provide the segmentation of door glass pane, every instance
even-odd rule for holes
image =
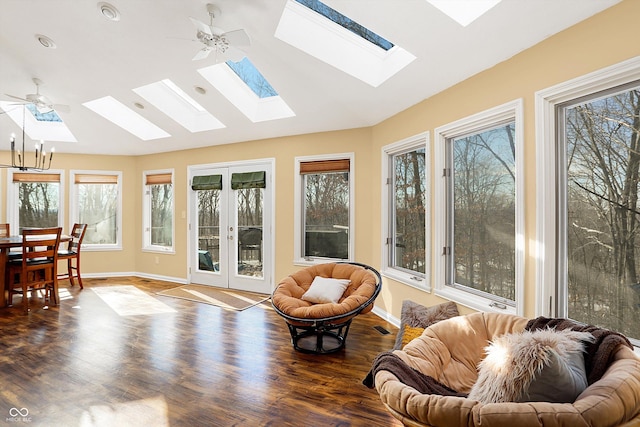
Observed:
[[[33,182],[22,182],[18,184],[19,198],[19,219],[20,233],[22,228],[35,227],[58,227],[59,183]]]
[[[345,259],[349,257],[348,249],[349,243],[348,239],[349,227],[349,172],[329,172],[331,173],[304,174],[305,226],[304,257],[319,257]]]
[[[453,254],[455,283],[472,290],[511,301],[515,300],[515,150],[514,142],[515,123],[512,122],[453,140],[452,165],[453,185],[452,191],[453,225]]]
[[[220,190],[197,190],[198,210],[198,269],[208,271],[219,271],[220,251]]]
[[[425,187],[426,183],[425,176],[425,149],[421,148],[410,152],[393,156],[394,184],[392,188],[393,211],[394,221],[393,241],[394,249],[392,253],[391,265],[394,267],[420,273],[425,273]]]
[[[565,303],[570,318],[614,330],[632,338],[640,339],[640,279],[638,269],[640,262],[640,209],[639,202],[640,180],[640,87],[635,88],[564,109],[567,179],[566,224],[568,284]]]
[[[78,219],[80,223],[85,223],[88,225],[83,242],[89,244],[117,244],[117,220],[118,198],[118,184],[77,184],[78,206]]]
[[[254,277],[263,277],[263,209],[264,189],[260,188],[248,188],[246,189],[240,189],[235,191],[237,198],[237,251],[238,257],[237,274],[240,275]]]

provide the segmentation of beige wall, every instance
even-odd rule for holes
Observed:
[[[637,42],[637,18],[640,14],[640,1],[627,0],[554,36],[523,52],[436,95],[373,127],[372,151],[377,152],[385,145],[428,130],[432,141],[434,128],[522,97],[524,104],[525,196],[525,257],[525,316],[535,316],[535,292],[534,249],[536,237],[536,175],[536,163],[534,98],[535,92],[571,79],[640,55],[640,46]],[[383,298],[377,300],[377,306],[399,317],[402,299],[413,299],[428,305],[443,301],[436,296],[387,280]],[[372,230],[373,241],[380,241],[380,231],[378,226]],[[374,210],[375,222],[379,222],[380,214]],[[374,181],[380,179],[380,171],[375,171]],[[379,205],[380,197],[375,194],[374,202]],[[433,254],[440,253],[434,249]]]
[[[135,272],[136,268],[135,259],[133,250],[135,233],[139,227],[137,221],[132,221],[136,213],[135,205],[136,189],[133,180],[136,173],[136,158],[127,156],[93,156],[62,154],[56,154],[53,159],[53,167],[57,172],[61,172],[64,183],[64,217],[63,232],[69,232],[72,225],[69,221],[69,190],[70,170],[122,171],[123,176],[123,222],[122,227],[123,251],[85,252],[82,257],[82,271],[108,273]],[[1,175],[2,185],[3,203],[1,207],[1,216],[3,223],[7,218],[6,189],[7,185],[7,171],[3,169]],[[10,163],[8,153],[4,152],[0,154],[0,160],[3,164]],[[57,150],[62,151],[59,145]]]
[[[136,257],[136,267],[139,272],[169,277],[186,278],[187,272],[187,219],[182,217],[182,211],[187,211],[187,167],[192,166],[217,163],[238,162],[247,160],[271,158],[275,159],[275,226],[274,235],[276,251],[274,277],[278,280],[294,271],[297,267],[293,266],[294,202],[294,159],[298,156],[351,152],[355,153],[356,171],[356,187],[366,188],[367,171],[358,169],[364,165],[371,165],[372,155],[370,148],[371,128],[304,135],[219,146],[139,157],[136,160],[136,180],[135,218],[141,218],[141,203],[142,171],[149,170],[171,168],[175,169],[176,213],[176,225],[175,254],[162,254],[142,252],[138,249],[142,246],[142,231],[136,231],[134,246]],[[370,209],[371,201],[364,191],[363,195],[357,191],[356,222],[356,234],[363,237],[356,242],[356,253],[366,253],[369,245],[369,230],[373,227]],[[155,264],[155,257],[160,257],[160,264]],[[378,262],[369,258],[367,262]]]
[[[381,150],[383,146],[429,130],[431,140],[437,127],[518,98],[524,99],[525,159],[526,248],[525,283],[526,290],[525,315],[534,316],[534,295],[533,246],[536,230],[535,205],[535,170],[534,95],[536,91],[636,56],[640,55],[640,46],[637,42],[637,18],[640,14],[640,0],[626,0],[621,3],[537,45],[502,63],[442,92],[371,128],[348,130],[279,138],[138,157],[56,155],[55,168],[65,169],[68,184],[68,169],[122,170],[124,182],[123,250],[116,252],[86,252],[83,256],[83,271],[88,274],[133,272],[185,280],[187,276],[187,219],[180,214],[187,211],[187,166],[268,158],[275,158],[275,275],[276,281],[299,268],[293,264],[294,158],[300,156],[349,152],[355,152],[356,206],[356,259],[380,268],[381,216]],[[168,168],[175,169],[176,209],[176,224],[175,255],[141,252],[142,171]],[[431,294],[385,278],[385,286],[376,303],[377,307],[398,318],[402,300],[411,299],[428,305],[442,301]],[[2,172],[2,192],[6,195],[6,173]],[[6,217],[6,205],[1,217]]]

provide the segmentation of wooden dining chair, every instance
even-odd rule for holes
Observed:
[[[0,237],[9,237],[10,235],[10,224],[8,223],[3,223],[5,224],[0,224]]]
[[[45,298],[49,298],[54,304],[58,305],[58,289],[57,270],[58,252],[62,228],[57,226],[50,228],[26,229],[22,230],[22,256],[18,259],[11,259],[7,264],[9,275],[8,289],[9,287],[8,304],[12,305],[14,293],[22,294],[22,303],[25,314],[29,311],[29,302],[28,291],[33,297],[34,291],[45,290]]]
[[[73,226],[69,241],[66,249],[60,249],[58,252],[58,260],[67,260],[67,269],[66,273],[58,274],[58,279],[60,280],[69,279],[71,286],[74,286],[74,277],[77,278],[80,288],[83,289],[82,280],[80,270],[80,257],[81,245],[87,228],[87,224],[76,223]]]

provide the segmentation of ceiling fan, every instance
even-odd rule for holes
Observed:
[[[197,31],[196,37],[204,46],[193,58],[194,61],[203,59],[208,57],[211,52],[222,55],[228,59],[235,61],[242,59],[246,55],[239,47],[248,47],[251,43],[249,36],[244,29],[240,29],[227,32],[219,28],[213,26],[213,22],[214,18],[221,15],[221,10],[216,6],[212,4],[207,4],[207,11],[210,17],[210,24],[206,24],[192,17],[189,18],[196,27]]]
[[[71,108],[67,105],[59,104],[54,104],[45,96],[39,93],[39,87],[43,84],[41,80],[37,78],[33,78],[32,80],[36,86],[36,94],[27,94],[24,98],[22,97],[6,94],[5,95],[11,98],[22,101],[14,104],[21,105],[33,104],[35,106],[39,113],[45,114],[55,110],[63,112],[69,112]]]

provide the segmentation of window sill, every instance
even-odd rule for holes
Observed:
[[[103,251],[119,251],[123,248],[119,245],[87,245],[83,244],[82,247],[82,251],[85,252],[89,252],[96,251],[94,252]]]
[[[430,286],[426,278],[411,274],[391,268],[386,268],[381,271],[382,276],[399,282],[408,286],[427,292],[431,292]]]
[[[175,252],[174,248],[153,247],[144,247],[143,249],[142,247],[142,252],[156,253],[169,254],[175,254]]]
[[[499,308],[491,304],[496,302],[495,301],[475,295],[456,289],[447,288],[435,290],[435,295],[455,302],[472,309],[484,312],[503,313],[507,314],[518,315],[515,307],[507,305],[503,308]]]
[[[327,263],[342,262],[350,262],[350,260],[346,259],[319,258],[306,259],[302,258],[299,258],[294,260],[293,264],[297,266],[304,266],[304,267],[321,264]]]

